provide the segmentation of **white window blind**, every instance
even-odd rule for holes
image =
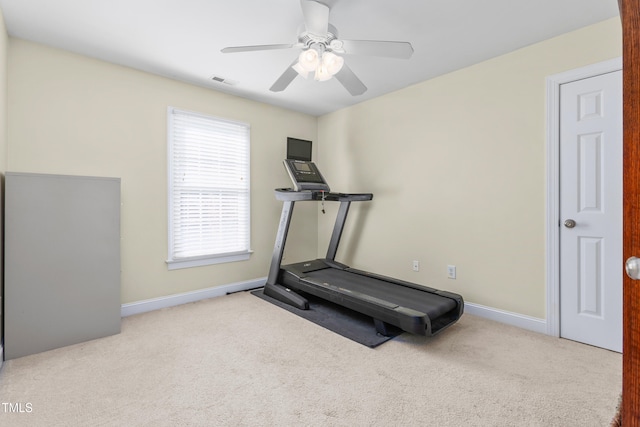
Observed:
[[[249,170],[250,130],[249,125],[176,109],[170,107],[168,132],[169,162],[169,269],[248,259],[250,251],[250,190]]]

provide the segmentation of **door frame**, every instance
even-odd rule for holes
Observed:
[[[547,77],[547,140],[546,144],[547,156],[546,220],[546,314],[547,334],[556,337],[560,337],[560,194],[560,86],[567,83],[621,70],[623,66],[622,57],[613,59],[589,65]]]

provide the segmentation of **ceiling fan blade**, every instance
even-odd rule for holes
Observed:
[[[330,9],[327,5],[314,0],[301,0],[301,6],[304,18],[305,27],[307,32],[323,37],[327,34],[328,30]]]
[[[274,83],[270,88],[270,91],[277,92],[282,91],[287,88],[292,81],[299,75],[292,67],[299,61],[296,58],[292,63],[284,72]]]
[[[366,92],[367,88],[357,76],[353,72],[345,63],[339,72],[333,76],[348,90],[352,96],[360,95]]]
[[[356,55],[364,55],[384,57],[403,59],[409,59],[412,55],[414,51],[410,42],[386,41],[362,40],[342,40],[344,53]]]
[[[270,45],[262,45],[248,46],[226,47],[220,50],[223,53],[235,53],[239,52],[260,51],[267,50],[286,49],[291,48],[297,46],[294,44],[274,44]]]

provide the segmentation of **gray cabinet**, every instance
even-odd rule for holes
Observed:
[[[7,360],[89,340],[119,333],[121,317],[120,282],[120,179],[6,172],[5,177],[5,285],[4,306],[5,320],[4,353]]]

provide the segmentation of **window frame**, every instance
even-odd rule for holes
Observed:
[[[179,269],[210,265],[248,260],[252,252],[251,247],[251,196],[250,171],[251,161],[250,157],[251,127],[246,123],[182,109],[169,106],[167,110],[167,179],[168,183],[167,192],[167,225],[168,235],[167,258],[166,263],[169,270]],[[215,253],[196,256],[176,257],[174,251],[175,237],[175,220],[173,211],[174,193],[175,188],[173,177],[175,171],[174,158],[174,135],[175,125],[174,121],[175,113],[208,120],[212,120],[220,124],[227,124],[244,127],[247,133],[245,142],[246,156],[246,189],[246,228],[247,232],[246,239],[246,249],[240,251]]]

